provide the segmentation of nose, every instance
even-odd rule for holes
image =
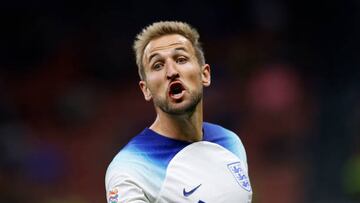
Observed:
[[[166,75],[167,79],[171,80],[175,79],[179,77],[179,73],[175,63],[171,61],[169,61],[166,68]]]

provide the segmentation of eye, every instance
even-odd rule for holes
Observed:
[[[163,67],[163,63],[159,62],[155,63],[152,67],[153,70],[159,70]]]
[[[182,57],[178,57],[176,60],[177,63],[182,64],[186,63],[188,60],[186,57],[180,56]]]

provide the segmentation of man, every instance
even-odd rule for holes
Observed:
[[[126,202],[217,202],[224,202],[228,203],[237,202],[251,202],[252,192],[249,179],[245,150],[238,136],[232,132],[217,125],[203,122],[203,87],[210,86],[210,66],[205,63],[204,55],[199,42],[199,35],[197,31],[185,22],[156,22],[145,28],[136,38],[134,47],[140,78],[139,84],[145,99],[153,102],[157,116],[153,124],[132,139],[115,157],[109,166],[105,177],[106,185],[107,199],[109,203]]]

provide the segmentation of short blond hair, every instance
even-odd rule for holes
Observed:
[[[193,27],[186,23],[177,21],[159,21],[161,22],[156,22],[146,27],[137,35],[133,45],[133,47],[136,57],[136,63],[138,67],[138,72],[141,80],[145,80],[145,73],[143,64],[143,60],[144,50],[148,43],[153,40],[166,35],[174,34],[178,34],[183,36],[188,39],[194,48],[196,57],[200,65],[205,65],[205,59],[202,47],[199,41],[199,34],[197,30]]]

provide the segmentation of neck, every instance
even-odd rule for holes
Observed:
[[[160,110],[161,109],[156,109],[157,113],[156,119],[149,129],[151,129],[160,134],[174,139],[192,142],[198,141],[202,140],[203,132],[202,134],[203,114],[202,101],[201,100],[194,111],[188,114],[180,115],[171,115]]]

